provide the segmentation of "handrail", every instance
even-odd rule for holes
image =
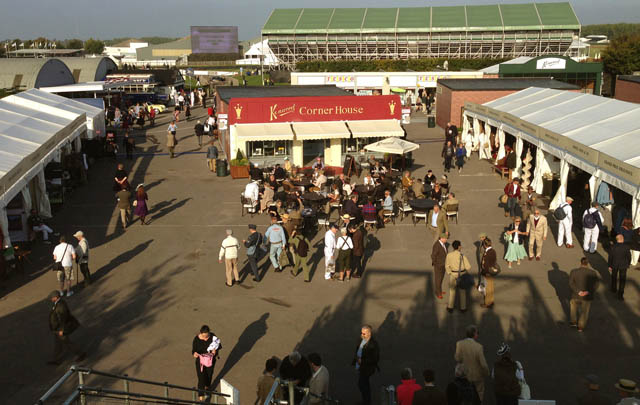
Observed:
[[[187,387],[166,383],[168,382],[161,383],[154,381],[147,380],[131,377],[124,375],[118,375],[91,369],[82,367],[75,368],[80,372],[87,374],[91,374],[124,380],[158,386],[189,391],[204,392],[210,393],[213,395],[217,395],[225,397],[229,397],[229,394],[225,394],[210,390],[199,390],[192,387]]]
[[[76,366],[71,366],[69,370],[59,379],[54,384],[50,389],[46,391],[36,403],[36,405],[41,405],[65,382],[76,372]]]
[[[276,377],[269,393],[265,399],[264,405],[269,405],[273,399],[276,390],[279,385],[286,386],[291,390],[296,390],[302,392],[307,396],[310,396],[321,399],[324,403],[330,403],[339,404],[338,400],[327,397],[310,392],[309,387],[299,387],[292,384],[295,383],[291,380],[282,380]],[[289,397],[290,404],[294,403],[293,402],[293,398]]]
[[[134,393],[98,387],[84,386],[80,386],[78,389],[86,395],[94,395],[98,396],[102,393],[125,396],[126,395],[130,397],[148,399],[152,399],[161,401],[165,402],[169,404],[211,404],[210,402],[189,400],[163,397],[149,394]],[[90,392],[96,392],[94,394]]]

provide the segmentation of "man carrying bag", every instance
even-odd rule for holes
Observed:
[[[54,337],[54,354],[52,360],[48,361],[47,364],[57,365],[61,364],[64,349],[67,348],[76,355],[76,361],[81,361],[86,357],[86,353],[82,351],[79,347],[70,340],[70,336],[80,325],[76,318],[70,312],[66,303],[61,297],[59,291],[55,290],[48,295],[48,299],[53,303],[49,316],[49,327]]]
[[[469,287],[473,285],[473,278],[470,286],[468,281],[470,276],[468,272],[471,268],[470,262],[461,252],[461,241],[455,240],[452,244],[453,251],[447,254],[445,262],[445,268],[446,272],[449,276],[449,298],[447,308],[448,313],[452,313],[455,305],[456,293],[459,292],[460,296],[460,310],[464,313],[467,309],[467,291]]]

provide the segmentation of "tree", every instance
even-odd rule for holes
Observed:
[[[71,40],[67,40],[66,47],[66,48],[71,49],[81,49],[83,48],[83,44],[81,40],[77,39],[69,39]]]
[[[631,74],[635,71],[640,71],[640,33],[632,36],[626,35],[611,41],[607,49],[602,53],[602,59],[604,66],[604,70],[614,76],[619,75]]]
[[[85,53],[92,54],[101,54],[104,50],[104,43],[101,41],[90,38],[86,42],[85,40],[84,47]]]

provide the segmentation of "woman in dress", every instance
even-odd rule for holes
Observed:
[[[124,166],[121,162],[117,166],[117,168],[114,179],[113,191],[117,193],[118,192],[124,189],[129,189],[130,185],[128,181],[128,173],[124,170]]]
[[[199,400],[204,401],[205,397],[211,396],[203,391],[211,389],[214,367],[216,362],[217,352],[220,347],[220,339],[214,335],[206,324],[200,328],[200,332],[194,337],[192,345],[192,355],[195,360],[195,364],[198,380]]]
[[[141,225],[145,225],[145,218],[148,214],[148,210],[147,203],[148,197],[143,184],[139,184],[136,189],[136,194],[135,207],[134,214],[139,217],[140,217]]]
[[[521,259],[527,257],[527,255],[523,243],[527,234],[526,229],[521,222],[521,217],[516,216],[513,222],[509,227],[505,234],[505,239],[507,240],[508,246],[507,251],[505,255],[505,259],[508,263],[508,267],[512,268],[512,262],[516,261],[519,266]]]

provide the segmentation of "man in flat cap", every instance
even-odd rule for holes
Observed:
[[[259,282],[259,276],[257,263],[260,257],[260,251],[262,243],[262,234],[257,231],[257,226],[254,224],[248,224],[249,231],[249,235],[247,239],[242,241],[244,245],[247,250],[247,256],[250,267],[253,274],[253,281]]]
[[[49,327],[54,337],[54,351],[53,358],[46,363],[58,366],[62,361],[62,356],[65,348],[76,355],[76,361],[81,361],[86,357],[86,353],[82,351],[79,347],[70,340],[70,336],[80,325],[76,318],[71,314],[67,305],[59,291],[55,290],[48,295],[47,299],[53,303],[52,307],[49,314]]]

